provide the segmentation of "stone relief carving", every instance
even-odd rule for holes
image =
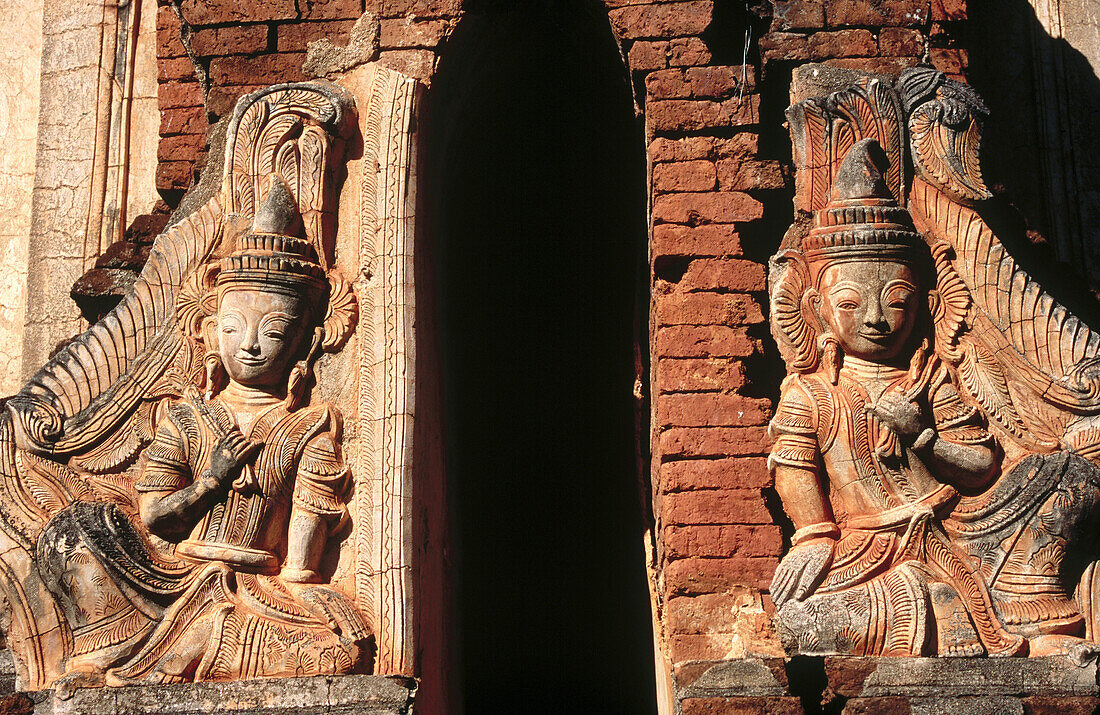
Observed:
[[[1098,557],[1093,535],[1100,491],[1100,336],[1051,298],[1011,257],[973,205],[989,196],[979,166],[980,131],[988,112],[974,90],[931,69],[916,68],[895,79],[810,66],[795,77],[807,93],[788,110],[798,172],[796,206],[802,212],[771,264],[772,329],[789,371],[771,428],[775,443],[769,461],[777,489],[796,530],[771,586],[779,633],[789,653],[876,655],[1086,655],[1097,650]]]
[[[407,395],[406,387],[381,384],[392,373],[411,374],[411,338],[383,343],[402,354],[377,356],[371,311],[409,322],[407,299],[376,309],[375,293],[409,289],[412,276],[396,287],[386,275],[372,282],[360,265],[394,263],[376,256],[380,233],[406,251],[413,82],[387,70],[368,66],[352,84],[367,106],[358,111],[352,92],[328,81],[278,85],[241,98],[229,127],[222,191],[158,238],[139,280],[117,308],[62,350],[7,404],[0,423],[0,582],[6,609],[5,627],[23,689],[39,689],[370,672],[383,657],[383,672],[413,672],[406,507],[372,504],[378,491],[399,495],[408,477],[402,464],[387,472],[369,462],[374,442],[408,450],[403,428],[395,436],[392,415],[378,415],[356,390],[374,389],[373,398],[388,404]],[[315,368],[327,353],[338,371],[357,363],[380,378],[332,386]],[[344,149],[350,143],[374,162],[356,177],[344,166]],[[357,337],[361,297],[365,296],[367,340]],[[362,213],[337,232],[337,215]],[[345,409],[355,418],[350,439],[344,435]],[[378,433],[364,434],[363,421]]]

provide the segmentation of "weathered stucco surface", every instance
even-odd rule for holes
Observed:
[[[31,216],[31,194],[34,176],[36,137],[38,119],[41,46],[42,40],[42,0],[19,1],[0,0],[0,16],[6,19],[0,27],[0,136],[5,137],[5,149],[0,154],[0,393],[9,394],[18,388],[22,353],[22,330],[26,311],[27,245]]]
[[[156,38],[156,4],[147,0],[141,4],[137,39],[134,50],[132,100],[130,115],[129,157],[118,155],[115,165],[126,165],[128,172],[128,189],[125,196],[126,210],[123,229],[138,216],[152,211],[159,197],[155,185],[160,123],[157,93]]]
[[[37,123],[37,149],[27,255],[20,263],[28,268],[21,362],[11,379],[14,385],[37,371],[58,345],[86,327],[69,293],[74,284],[109,244],[122,238],[123,229],[137,216],[151,210],[158,199],[155,187],[156,153],[160,122],[157,100],[155,44],[156,5],[148,1],[118,7],[88,0],[47,0],[40,11],[41,53],[41,100]]]
[[[28,377],[45,362],[55,345],[81,331],[82,319],[69,294],[70,287],[86,268],[85,261],[90,180],[92,169],[97,117],[97,82],[100,77],[100,24],[103,19],[103,5],[89,0],[46,0],[43,13],[41,106],[38,130],[38,152],[31,209],[32,220],[28,250],[27,311],[23,335],[22,378]]]

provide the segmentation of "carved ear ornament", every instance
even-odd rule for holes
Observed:
[[[184,334],[196,341],[204,342],[204,329],[203,324],[206,318],[215,314],[217,307],[217,295],[214,289],[220,265],[216,263],[208,263],[199,266],[189,275],[183,281],[176,299],[176,314],[178,323]]]
[[[324,328],[318,325],[314,330],[310,345],[306,357],[296,363],[289,374],[286,400],[288,409],[294,410],[303,403],[308,386],[308,380],[312,373],[312,364],[316,359],[320,350],[324,335]]]
[[[771,296],[773,333],[784,359],[793,371],[810,372],[817,368],[818,356],[816,321],[806,301],[811,291],[809,269],[804,256],[797,250],[786,250],[774,257],[771,266],[773,290]]]
[[[335,352],[341,348],[353,331],[358,317],[358,306],[351,282],[346,280],[337,270],[329,271],[329,280],[330,290],[327,305],[327,312],[323,323],[324,335],[320,348],[327,352]]]
[[[960,347],[960,340],[967,327],[967,320],[971,303],[970,292],[950,262],[954,257],[954,249],[944,241],[938,241],[931,248],[936,277],[936,288],[929,292],[929,305],[934,327],[935,342],[937,351],[942,357],[953,365],[957,364],[963,357]]]
[[[821,356],[821,368],[829,379],[830,383],[834,385],[838,384],[840,370],[842,366],[843,354],[838,340],[831,332],[823,332],[818,339]]]

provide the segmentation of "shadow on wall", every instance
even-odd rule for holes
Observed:
[[[1050,37],[1027,0],[971,0],[961,42],[969,51],[968,81],[979,91],[992,113],[983,133],[983,171],[997,197],[984,212],[1004,227],[998,234],[1010,239],[1025,232],[1034,247],[1008,245],[1027,267],[1046,265],[1050,279],[1035,273],[1044,286],[1053,289],[1065,284],[1066,273],[1084,276],[1095,293],[1100,287],[1100,81],[1088,58],[1062,38]],[[1100,21],[1100,9],[1093,0],[1067,0],[1060,5],[1067,37],[1087,35],[1080,27]],[[1098,325],[1095,300],[1081,294],[1068,304],[1090,314],[1091,325]],[[1026,219],[1015,218],[1007,203],[1014,204]],[[1084,49],[1100,59],[1100,46]],[[1091,41],[1100,44],[1100,31]]]
[[[643,550],[644,525],[637,481],[632,390],[637,282],[646,275],[646,211],[644,146],[625,71],[603,9],[597,3],[474,1],[448,42],[426,106],[425,191],[429,243],[436,257],[443,374],[443,392],[457,620],[456,680],[467,712],[558,712],[643,713],[655,711],[653,648]]]

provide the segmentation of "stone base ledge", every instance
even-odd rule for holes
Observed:
[[[415,679],[398,676],[373,676],[352,675],[169,685],[135,686],[112,688],[79,689],[68,699],[61,699],[54,690],[8,695],[0,704],[0,712],[40,715],[72,715],[90,713],[112,713],[120,715],[167,713],[174,715],[197,715],[215,712],[258,715],[291,715],[351,713],[377,715],[409,715],[418,685]]]
[[[718,661],[694,661],[678,664],[673,670],[674,693],[683,715],[719,712],[751,712],[786,713],[819,712],[822,706],[847,713],[907,712],[916,713],[951,712],[955,715],[974,713],[1059,713],[1063,715],[1100,711],[1100,689],[1096,659],[1079,666],[1066,657],[1023,658],[877,658],[800,656],[793,658],[752,658]]]

